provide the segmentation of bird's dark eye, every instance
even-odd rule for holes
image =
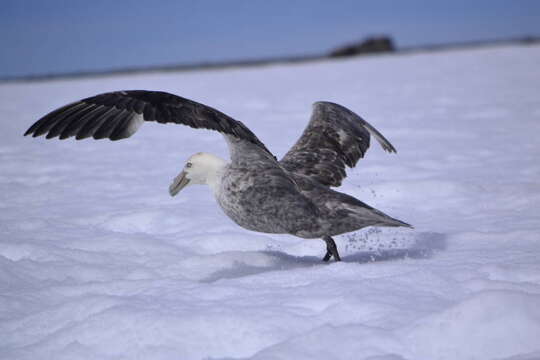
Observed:
[[[188,168],[192,167],[192,163],[188,162],[186,165],[187,169]]]

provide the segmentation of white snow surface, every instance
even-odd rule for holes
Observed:
[[[314,63],[193,72],[148,74],[0,85],[0,359],[335,359],[407,360],[428,359],[540,359],[540,47],[509,47],[372,57]],[[229,156],[221,134],[182,126],[145,123],[134,137],[117,142],[31,139],[21,134],[42,115],[64,104],[98,93],[124,89],[165,90],[213,106],[247,124],[279,158],[295,142],[309,119],[312,102],[326,100],[343,104],[367,119],[393,143],[399,154],[389,156],[375,142],[340,189],[393,216],[414,225],[415,230],[369,228],[335,238],[344,262],[323,263],[324,241],[249,232],[232,223],[220,210],[207,187],[190,186],[172,199],[166,189],[191,154],[204,150],[225,157]]]

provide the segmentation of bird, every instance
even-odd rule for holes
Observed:
[[[360,116],[343,106],[332,102],[320,101],[314,103],[310,120],[300,137],[288,152],[279,161],[247,126],[241,122],[207,105],[166,92],[143,90],[125,90],[104,93],[73,102],[48,113],[33,124],[23,135],[44,136],[48,139],[55,138],[63,139],[74,137],[78,140],[88,138],[118,140],[132,136],[145,121],[180,124],[196,128],[215,130],[223,135],[228,145],[230,157],[228,161],[210,153],[200,152],[190,156],[169,187],[170,196],[174,196],[188,186],[197,184],[208,185],[223,212],[238,225],[252,231],[277,234],[288,234],[307,239],[323,239],[326,244],[326,253],[322,260],[328,262],[332,257],[336,261],[342,261],[333,237],[371,226],[413,228],[409,224],[388,215],[347,194],[335,190],[346,176],[346,168],[353,168],[369,148],[372,135],[387,153],[397,153],[393,145],[377,130]]]

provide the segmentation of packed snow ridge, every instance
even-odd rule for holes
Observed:
[[[363,58],[315,63],[187,73],[171,73],[0,85],[0,359],[387,359],[485,359],[540,360],[540,183],[540,154],[539,47],[513,46],[473,50]],[[261,234],[242,230],[223,214],[206,188],[190,187],[172,199],[166,188],[191,154],[204,150],[227,157],[227,148],[218,133],[147,123],[144,130],[121,142],[25,139],[21,134],[43,114],[62,105],[101,92],[135,88],[167,91],[211,105],[245,123],[280,158],[305,128],[313,101],[324,100],[343,104],[376,126],[400,152],[390,157],[373,145],[339,189],[381,210],[414,225],[415,229],[367,229],[335,238],[343,259],[342,263],[321,263],[325,249],[321,240],[305,240],[286,235]]]

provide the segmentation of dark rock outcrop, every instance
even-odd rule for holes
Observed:
[[[395,51],[395,47],[393,41],[390,37],[386,36],[379,36],[375,37],[371,37],[367,38],[360,42],[346,45],[338,48],[330,52],[329,57],[343,57],[352,56],[371,53],[390,52]]]

